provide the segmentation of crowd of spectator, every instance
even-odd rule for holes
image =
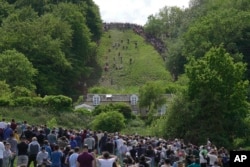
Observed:
[[[0,166],[7,167],[30,167],[31,163],[36,167],[97,167],[113,167],[117,166],[126,167],[130,166],[149,167],[229,167],[229,154],[227,149],[222,147],[218,148],[208,139],[204,145],[198,146],[191,143],[186,143],[181,139],[177,139],[168,140],[156,137],[135,135],[125,135],[118,132],[112,133],[100,131],[93,131],[89,129],[67,129],[60,127],[49,128],[45,125],[36,126],[30,125],[25,121],[17,124],[13,118],[9,123],[4,118],[0,123]]]

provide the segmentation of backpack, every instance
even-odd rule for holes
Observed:
[[[39,151],[39,145],[37,144],[32,144],[30,145],[29,154],[32,155],[36,155]]]

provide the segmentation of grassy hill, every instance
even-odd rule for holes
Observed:
[[[100,41],[98,49],[98,63],[101,68],[102,66],[101,74],[96,86],[98,86],[115,89],[120,91],[123,90],[136,90],[140,86],[144,84],[148,81],[153,81],[157,80],[168,81],[172,79],[169,73],[165,68],[165,64],[162,58],[152,45],[146,42],[144,38],[137,34],[131,29],[125,30],[111,29],[104,33]]]

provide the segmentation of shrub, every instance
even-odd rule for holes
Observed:
[[[108,112],[107,111],[113,110],[113,105],[111,104],[102,104],[104,105],[100,105],[96,106],[92,112],[93,115],[98,115],[104,112]]]
[[[110,103],[112,104],[108,104],[96,106],[94,110],[93,111],[93,115],[99,115],[101,113],[111,111],[117,111],[121,113],[122,115],[123,113],[124,118],[127,119],[131,119],[135,118],[135,115],[133,114],[132,113],[131,107],[128,104],[124,103],[114,103],[116,104]]]
[[[33,102],[33,106],[36,107],[43,107],[45,105],[45,101],[44,98],[40,97],[34,97],[32,98]]]
[[[79,109],[74,110],[74,112],[76,112],[86,116],[91,116],[92,114],[92,112],[86,109],[82,108]]]
[[[33,101],[31,97],[18,97],[14,99],[13,102],[14,102],[14,106],[32,106],[33,105]]]
[[[94,130],[99,130],[111,132],[117,132],[122,130],[125,126],[125,120],[124,116],[120,113],[116,111],[108,111],[110,112],[105,112],[98,115],[95,118],[92,122],[92,126]]]
[[[60,110],[71,110],[72,108],[72,99],[66,96],[62,95],[52,96],[54,95],[48,95],[50,96],[45,96],[44,98],[46,106],[48,106],[51,110],[55,111]]]
[[[131,119],[135,118],[135,115],[132,114],[132,112],[131,108],[128,104],[124,103],[117,103],[113,105],[114,110],[116,110],[123,114],[123,115],[125,118],[126,119]]]
[[[0,98],[0,106],[9,106],[11,104],[11,100],[8,98]]]

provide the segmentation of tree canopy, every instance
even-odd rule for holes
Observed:
[[[0,33],[1,37],[0,42],[0,53],[2,53],[6,50],[14,50],[24,55],[37,71],[37,76],[32,81],[36,89],[35,88],[36,93],[41,95],[56,94],[62,94],[70,96],[81,93],[76,88],[79,82],[82,82],[82,78],[89,76],[92,68],[89,64],[95,57],[96,43],[100,38],[102,31],[102,26],[98,7],[92,0],[66,1],[55,1],[51,0],[47,1],[34,1],[12,0],[5,0],[0,3],[1,14],[0,12],[0,22],[2,23],[0,27]],[[8,83],[8,84],[12,85],[15,83]]]
[[[207,137],[213,138],[214,142],[221,145],[224,143],[226,145],[230,143],[237,137],[245,137],[246,124],[243,122],[248,113],[247,93],[248,81],[244,79],[244,73],[246,69],[246,65],[241,62],[235,62],[231,55],[220,46],[219,48],[212,48],[202,58],[190,60],[186,68],[186,73],[189,79],[189,81],[187,93],[183,94],[183,97],[176,100],[171,111],[167,121],[167,131],[168,135],[178,136],[190,140],[201,143],[201,140],[205,141]],[[200,138],[196,138],[197,134],[199,134]]]

